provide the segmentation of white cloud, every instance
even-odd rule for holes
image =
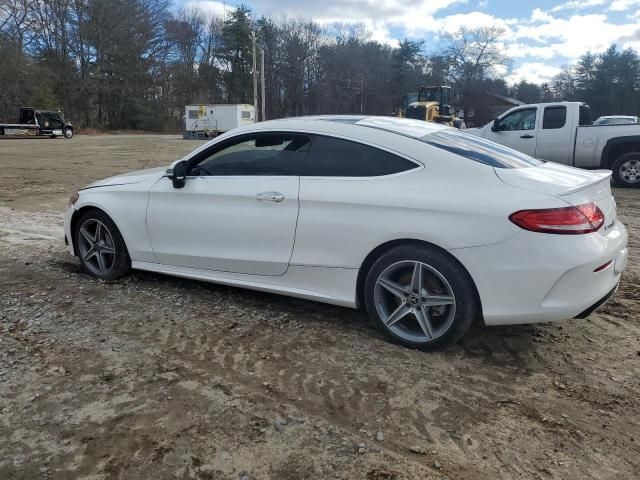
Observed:
[[[607,2],[604,0],[569,0],[552,8],[551,11],[556,12],[564,10],[577,10],[591,7],[603,5]]]
[[[532,11],[531,17],[531,21],[536,22],[547,22],[553,20],[553,16],[547,12],[542,10],[538,8],[537,8]]]
[[[299,0],[251,0],[250,3],[259,14],[264,14],[273,16],[284,15],[295,17],[310,18],[322,23],[337,22],[363,22],[367,20],[378,22],[382,21],[391,23],[400,18],[411,17],[419,21],[427,21],[433,15],[457,4],[466,4],[468,0],[351,0],[347,2],[343,0],[307,1]]]
[[[479,9],[483,9],[487,7],[489,2],[487,1],[489,0],[479,0],[476,6]]]
[[[556,75],[562,71],[561,68],[538,62],[532,62],[530,63],[524,63],[517,68],[509,75],[504,79],[509,83],[513,84],[518,82],[523,79],[531,83],[535,83],[539,84],[548,82]]]
[[[400,43],[398,39],[392,37],[390,32],[388,28],[384,22],[375,22],[375,23],[368,25],[365,23],[366,30],[371,33],[370,39],[379,43],[388,45],[392,47],[397,47]]]
[[[610,4],[609,10],[614,11],[624,11],[628,10],[633,7],[640,5],[640,0],[615,0]]]
[[[508,21],[483,12],[473,11],[469,13],[457,14],[434,18],[432,17],[430,21],[423,21],[419,18],[411,18],[410,14],[400,18],[391,21],[396,22],[398,26],[405,25],[410,36],[419,36],[428,33],[434,33],[449,32],[453,33],[461,27],[474,27],[495,26],[502,27],[505,31],[505,36],[511,36],[513,32]]]
[[[517,42],[515,43],[510,43],[505,46],[505,49],[508,56],[515,59],[525,57],[533,57],[548,60],[554,58],[558,53],[556,49],[552,46],[533,46]]]
[[[236,8],[229,5],[219,1],[207,0],[195,0],[193,1],[188,1],[185,5],[188,9],[195,8],[204,12],[209,15],[225,17],[227,12]]]
[[[638,25],[634,23],[626,24],[617,24],[609,23],[606,15],[598,14],[591,15],[575,15],[569,18],[557,18],[553,17],[549,20],[538,24],[519,24],[515,30],[514,39],[524,42],[532,40],[541,43],[548,48],[554,49],[555,54],[569,60],[574,60],[588,51],[600,51],[605,49],[611,44],[622,38],[632,36],[638,29]]]

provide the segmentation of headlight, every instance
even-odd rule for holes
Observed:
[[[70,197],[69,202],[69,206],[71,206],[75,204],[78,201],[79,197],[79,193],[77,192]]]

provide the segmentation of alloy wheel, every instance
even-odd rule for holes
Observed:
[[[629,183],[635,183],[640,182],[640,161],[635,159],[629,159],[620,165],[619,169],[620,177]]]
[[[374,291],[374,301],[377,312],[385,326],[395,335],[406,341],[417,343],[430,342],[439,338],[449,330],[455,317],[456,308],[455,297],[452,287],[440,272],[428,264],[417,261],[401,261],[388,266],[378,277]]]
[[[79,227],[78,242],[79,254],[85,265],[91,272],[97,276],[103,276],[110,272],[114,266],[116,255],[115,246],[112,235],[106,225],[97,219],[89,218]]]

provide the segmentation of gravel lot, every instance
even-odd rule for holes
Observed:
[[[70,478],[99,479],[154,479],[177,478],[216,479],[489,479],[508,478],[638,479],[640,466],[640,264],[637,255],[640,240],[640,190],[615,190],[620,216],[630,230],[631,261],[616,297],[589,319],[552,324],[498,328],[474,328],[461,344],[441,353],[426,354],[387,344],[357,312],[300,300],[143,273],[112,283],[99,282],[82,273],[63,245],[62,218],[70,193],[88,182],[120,172],[166,164],[200,144],[169,136],[125,135],[0,141],[0,479]]]

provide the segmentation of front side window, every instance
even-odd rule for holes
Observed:
[[[417,164],[401,157],[368,145],[337,138],[322,136],[316,136],[313,141],[304,163],[302,175],[309,176],[336,177],[371,177],[388,175],[417,168]]]
[[[508,131],[531,130],[535,129],[536,113],[536,109],[522,109],[509,114],[500,120],[498,124],[498,131]]]
[[[310,141],[308,137],[301,135],[286,133],[266,133],[244,135],[236,139],[231,139],[223,145],[215,145],[196,160],[196,165],[191,168],[189,175],[196,176],[282,176],[299,175],[300,168]]]
[[[60,119],[60,115],[56,112],[41,112],[36,114],[38,121],[38,123],[41,127],[53,129],[57,129],[62,128],[63,124],[62,120]]]
[[[561,106],[559,107],[547,107],[544,109],[543,122],[543,129],[559,129],[565,126],[566,120],[566,107]]]

